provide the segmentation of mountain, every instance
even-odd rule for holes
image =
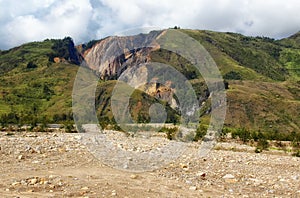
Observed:
[[[112,111],[110,104],[113,89],[118,79],[125,71],[130,69],[135,75],[129,77],[138,82],[161,75],[158,68],[150,68],[146,63],[157,62],[171,66],[184,75],[195,91],[201,108],[201,123],[208,124],[210,114],[210,94],[204,80],[190,61],[161,47],[156,41],[163,38],[167,29],[163,31],[153,31],[148,34],[142,34],[126,37],[110,37],[75,46],[71,38],[29,43],[6,51],[1,51],[0,58],[0,107],[1,121],[11,123],[27,123],[33,120],[37,122],[62,122],[72,118],[72,101],[71,94],[75,77],[80,64],[93,71],[100,79],[96,90],[95,99],[98,118],[103,123],[114,122]],[[300,132],[300,37],[298,33],[282,40],[276,40],[265,37],[249,37],[239,34],[197,30],[176,30],[188,35],[200,43],[209,53],[216,63],[225,81],[227,89],[227,111],[225,126],[232,129],[237,128],[246,128],[252,130],[269,132],[284,133]],[[148,110],[152,103],[159,103],[165,107],[169,113],[168,122],[177,122],[182,112],[178,111],[179,102],[172,83],[163,84],[153,81],[145,86],[136,86],[130,101],[130,113],[134,120],[141,122],[149,122]],[[133,46],[149,46],[138,48],[131,49]]]

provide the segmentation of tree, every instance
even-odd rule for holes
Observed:
[[[37,67],[37,65],[31,61],[29,62],[28,63],[26,67],[28,69],[38,68]]]
[[[55,41],[52,47],[53,53],[49,54],[49,60],[53,62],[55,57],[59,57],[63,58],[68,61],[75,64],[79,65],[80,64],[76,48],[75,47],[74,43],[71,37],[65,37],[64,39],[60,39],[56,40]]]

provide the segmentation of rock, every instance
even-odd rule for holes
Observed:
[[[27,145],[25,147],[25,152],[27,152],[31,150],[32,150],[31,146]]]
[[[190,189],[188,190],[196,191],[197,189],[197,187],[196,186],[192,186],[188,188]]]
[[[227,175],[223,176],[223,180],[224,179],[226,183],[236,183],[237,181],[233,175],[231,174],[225,174]]]
[[[275,191],[273,190],[268,190],[268,193],[273,194],[274,194]]]
[[[21,180],[21,185],[27,185],[27,182],[25,180]]]
[[[22,155],[19,155],[18,158],[18,160],[21,160],[26,158]]]
[[[53,179],[58,177],[60,176],[54,175],[49,175],[49,179]]]
[[[126,60],[129,68],[135,65],[147,62],[148,58],[144,56],[150,52],[150,48],[144,48],[138,49],[133,52],[127,51],[123,54],[126,56],[120,56],[112,61],[109,60],[107,54],[117,54],[124,49],[131,49],[135,45],[140,44],[138,45],[148,46],[147,42],[153,41],[153,37],[156,37],[158,33],[152,33],[144,37],[143,41],[138,37],[132,37],[129,43],[129,39],[124,37],[113,37],[108,39],[104,39],[100,42],[94,45],[92,49],[84,54],[84,58],[88,66],[92,69],[98,71],[101,79],[114,76],[118,74],[118,72]],[[148,72],[146,66],[135,69],[138,71],[133,72],[132,76],[128,76],[133,80],[132,84],[136,85],[140,83],[137,82],[147,82],[145,80],[148,76]],[[158,45],[155,46],[158,47]]]
[[[89,187],[82,187],[81,190],[89,190]]]
[[[42,154],[42,151],[40,146],[37,146],[35,150],[38,154]]]
[[[55,63],[60,63],[61,62],[61,58],[57,57],[54,57],[53,60]]]
[[[13,182],[11,185],[14,186],[22,184],[19,182]]]
[[[51,184],[52,185],[49,185],[50,190],[51,189],[54,189],[56,186]]]
[[[187,164],[183,164],[181,163],[180,165],[183,170],[185,171],[189,170],[189,168]]]
[[[32,178],[34,179],[29,180],[29,184],[33,185],[37,183],[38,181],[38,179],[36,178]]]
[[[41,186],[42,185],[46,185],[50,183],[49,181],[43,180],[45,181],[40,181]]]
[[[114,196],[118,195],[117,194],[115,190],[113,190],[111,195]]]
[[[134,174],[129,177],[132,179],[137,179],[138,177],[139,176]]]
[[[290,177],[294,180],[298,180],[299,178],[299,176],[292,176]]]
[[[195,175],[197,176],[201,178],[201,179],[205,179],[206,175],[206,173],[204,172],[199,172]]]
[[[249,178],[249,181],[252,181],[254,184],[259,185],[263,183],[264,183],[264,181],[260,179],[253,178]]]
[[[231,174],[225,174],[227,175],[223,176],[223,179],[234,179],[235,177]]]
[[[82,136],[77,135],[73,137],[77,140],[81,140],[82,138]]]

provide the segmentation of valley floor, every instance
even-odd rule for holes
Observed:
[[[95,158],[81,142],[79,134],[53,133],[2,133],[0,135],[0,197],[111,197],[126,197],[130,198],[149,197],[300,197],[300,158],[290,156],[282,152],[265,152],[256,154],[253,147],[232,143],[218,143],[215,148],[204,158],[197,157],[197,152],[200,144],[190,142],[184,154],[175,161],[164,167],[151,171],[136,173],[115,169],[105,165],[99,160]],[[162,142],[170,140],[160,137],[156,137],[155,142],[160,138]],[[113,139],[117,141],[121,140],[117,134]],[[108,133],[108,136],[113,136],[117,132]],[[131,141],[123,141],[122,145],[126,147],[125,143]],[[136,136],[132,141],[139,141]]]

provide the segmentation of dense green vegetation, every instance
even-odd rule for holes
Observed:
[[[78,65],[80,64],[79,57],[79,56],[73,42],[72,38],[68,37],[66,37],[63,39],[53,40],[53,44],[51,48],[54,51],[48,55],[50,61],[54,62],[54,58],[57,57],[62,58],[70,63],[76,64]]]
[[[1,89],[0,96],[0,116],[2,124],[27,124],[47,122],[62,122],[72,119],[71,106],[71,96],[73,81],[77,71],[77,66],[67,63],[54,63],[49,61],[49,56],[54,53],[53,46],[62,40],[46,40],[42,42],[29,43],[2,53],[0,57],[0,72],[0,85]]]

